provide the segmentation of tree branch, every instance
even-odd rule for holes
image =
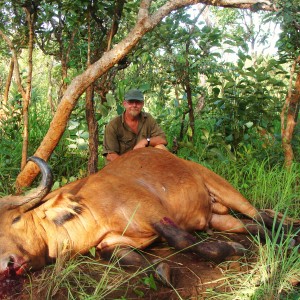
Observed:
[[[200,3],[213,6],[217,6],[229,8],[253,9],[258,10],[262,10],[275,11],[275,5],[271,2],[267,0],[171,0],[157,10],[151,17],[151,23],[156,24],[161,21],[164,17],[173,11],[187,6],[196,4]]]
[[[0,34],[9,47],[12,53],[12,58],[14,62],[14,68],[15,78],[18,88],[18,90],[22,96],[22,97],[24,100],[26,96],[26,92],[22,85],[21,77],[20,74],[18,61],[17,52],[13,44],[9,38],[9,37],[6,36],[4,32],[0,29]]]

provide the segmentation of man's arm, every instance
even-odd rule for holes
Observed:
[[[159,145],[167,145],[167,142],[165,138],[160,136],[153,136],[155,137],[150,137],[150,142],[149,146],[154,147],[158,146]],[[148,146],[148,142],[147,139],[142,139],[137,143],[133,149],[136,149],[146,147]]]
[[[164,132],[160,127],[155,119],[148,113],[147,116],[146,124],[147,128],[147,134],[148,136],[137,143],[134,148],[135,149],[141,148],[149,146],[153,147],[162,146],[161,148],[165,148],[166,147],[163,147],[167,145],[167,141],[166,136]],[[148,144],[147,138],[150,138],[150,143]]]
[[[115,125],[116,120],[113,120],[107,124],[105,128],[104,134],[103,147],[103,153],[102,153],[106,158],[107,162],[110,162],[114,160],[121,155],[118,154],[119,150],[119,144],[115,127],[116,127],[116,123]]]

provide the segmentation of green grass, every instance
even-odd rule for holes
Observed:
[[[54,265],[46,267],[31,283],[26,286],[25,294],[42,299],[104,299],[110,294],[117,291],[121,287],[126,290],[126,284],[129,280],[131,275],[121,268],[116,264],[106,264],[94,258],[79,255],[76,258],[68,260],[58,260]]]
[[[206,294],[208,299],[241,300],[274,300],[293,299],[295,300],[300,298],[300,289],[292,285],[300,280],[300,261],[299,257],[300,245],[293,248],[289,247],[293,234],[290,230],[285,237],[280,235],[281,228],[277,231],[272,230],[272,236],[267,238],[266,242],[262,244],[257,237],[252,237],[256,246],[256,250],[252,253],[252,257],[246,261],[242,259],[240,261],[240,270],[233,270],[228,268],[229,262],[222,263],[224,271],[224,283],[217,290],[208,290]],[[223,288],[225,292],[219,291]],[[279,242],[274,243],[275,239]],[[297,233],[300,233],[300,228]]]
[[[209,168],[225,178],[251,202],[256,208],[270,208],[281,211],[287,210],[289,217],[300,218],[300,188],[299,184],[300,176],[300,164],[296,163],[288,170],[279,165],[270,166],[268,161],[258,161],[254,159],[245,164],[241,164],[237,162],[228,162],[215,164]]]
[[[108,262],[102,261],[99,257],[79,255],[71,259],[64,257],[59,257],[55,264],[46,267],[36,275],[32,275],[22,294],[33,299],[86,299],[93,300],[105,299],[115,297],[119,299],[126,299],[127,293],[138,298],[144,297],[146,291],[158,289],[153,273],[148,273],[152,266],[129,271],[121,267],[119,259],[115,256]]]

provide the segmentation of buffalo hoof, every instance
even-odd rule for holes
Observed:
[[[229,244],[234,250],[234,255],[239,256],[243,256],[247,251],[247,250],[242,244],[235,242],[227,242],[227,244]]]
[[[171,271],[170,267],[167,263],[163,262],[160,262],[155,268],[155,278],[164,285],[170,287],[172,287],[171,280]]]

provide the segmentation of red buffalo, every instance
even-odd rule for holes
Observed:
[[[43,177],[40,186],[34,191],[25,196],[7,196],[0,200],[0,275],[20,274],[29,269],[37,269],[54,260],[62,253],[68,252],[72,255],[86,252],[94,245],[104,257],[108,257],[118,248],[117,254],[124,265],[140,265],[144,266],[149,263],[131,248],[143,249],[161,237],[178,250],[187,249],[206,259],[220,261],[231,255],[243,254],[243,245],[231,242],[211,241],[198,242],[189,232],[196,230],[204,230],[213,229],[232,232],[258,234],[263,237],[266,231],[256,221],[263,222],[270,227],[273,223],[273,219],[255,208],[223,178],[199,164],[181,159],[165,150],[146,148],[132,151],[120,157],[97,173],[71,183],[50,193],[52,182],[51,172],[44,161],[35,157],[29,158],[40,167]],[[160,262],[155,269],[168,283],[169,279],[167,264]],[[242,221],[229,214],[229,208],[245,215],[248,219]]]

